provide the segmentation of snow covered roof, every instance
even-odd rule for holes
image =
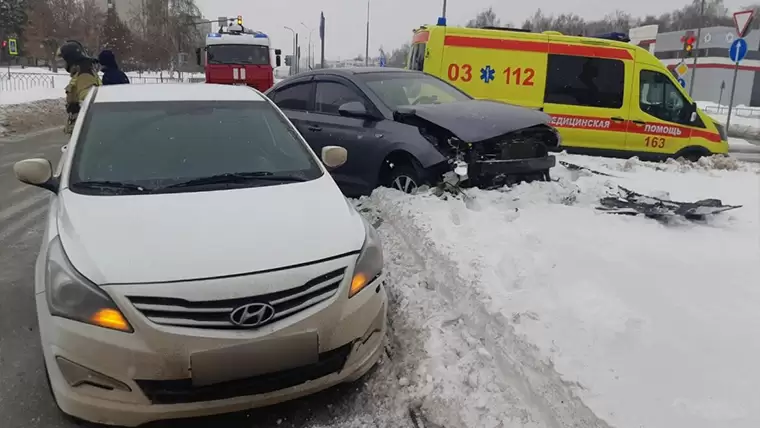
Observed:
[[[242,101],[264,101],[263,95],[254,89],[247,86],[233,85],[203,84],[188,84],[167,83],[163,84],[145,84],[113,85],[99,87],[94,99],[94,103],[123,102],[185,101],[215,101],[219,100]]]

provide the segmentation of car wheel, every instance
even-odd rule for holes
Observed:
[[[405,193],[413,193],[423,184],[422,179],[416,168],[408,164],[402,164],[398,165],[388,165],[388,169],[384,179],[383,186],[399,190]]]

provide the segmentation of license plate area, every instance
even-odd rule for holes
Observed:
[[[262,340],[199,352],[192,353],[190,357],[192,384],[196,386],[204,386],[234,380],[248,378],[262,374],[276,372],[317,363],[319,359],[319,344],[317,332],[307,332],[293,335]]]

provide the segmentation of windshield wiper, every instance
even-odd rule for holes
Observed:
[[[166,189],[190,187],[216,184],[239,183],[247,183],[253,181],[259,181],[264,180],[273,181],[300,182],[308,181],[304,178],[291,175],[278,175],[268,171],[258,171],[256,172],[247,172],[227,173],[193,179],[186,181],[162,187],[161,189]]]
[[[81,181],[79,182],[72,183],[72,186],[89,189],[98,189],[119,191],[124,190],[138,192],[149,192],[151,189],[136,184],[114,181]]]

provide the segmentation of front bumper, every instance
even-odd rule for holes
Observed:
[[[552,154],[547,156],[538,158],[518,159],[496,160],[475,161],[468,164],[468,176],[475,177],[486,175],[512,175],[538,173],[548,170],[556,165],[556,158]]]
[[[172,294],[168,288],[176,285],[152,284],[149,289],[138,290],[139,286],[104,287],[120,307],[136,331],[129,335],[49,315],[44,292],[36,296],[43,351],[54,395],[61,410],[70,415],[92,422],[110,425],[136,426],[153,421],[220,414],[270,405],[315,393],[340,383],[356,380],[369,370],[382,355],[387,313],[387,298],[382,275],[352,299],[347,298],[347,286],[353,273],[348,267],[346,276],[335,298],[320,303],[300,313],[254,330],[224,330],[166,326],[152,323],[127,300],[129,293]],[[245,348],[256,352],[257,344],[263,349],[278,341],[301,336],[317,339],[312,360],[300,365],[269,370],[251,375],[258,365],[277,366],[279,354],[283,360],[292,359],[286,347],[268,361],[252,361],[250,367],[238,366],[239,370],[249,372],[246,376],[217,383],[194,384],[194,355],[222,351],[218,365],[230,364],[223,350]],[[250,292],[250,281],[238,280],[225,285],[203,284],[187,292],[208,293],[211,288],[216,296],[231,297]],[[72,385],[72,362],[82,372],[89,373],[89,379]],[[353,266],[356,256],[326,264]],[[276,284],[277,278],[265,274],[265,282]],[[214,360],[205,369],[214,368]],[[307,341],[297,342],[302,347]],[[335,269],[334,265],[322,269]]]

